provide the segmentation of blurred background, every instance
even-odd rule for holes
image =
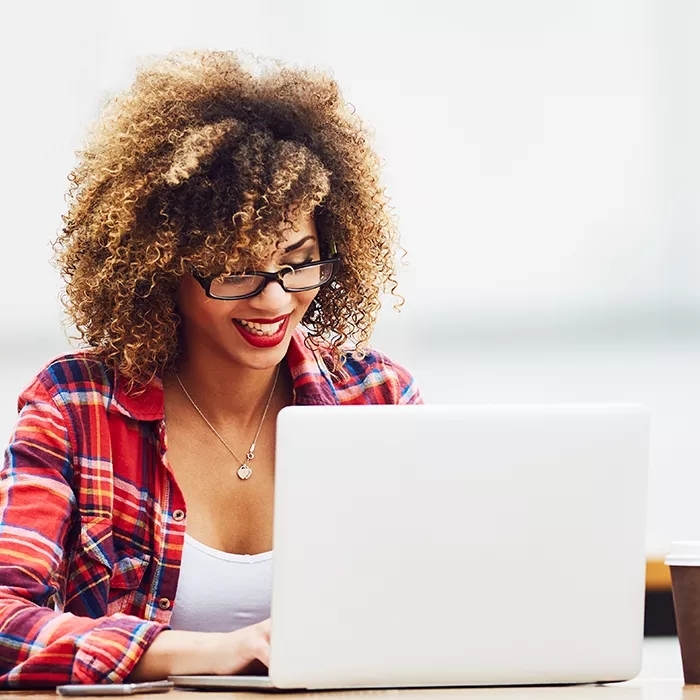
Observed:
[[[68,175],[86,129],[107,96],[131,82],[139,56],[180,48],[241,49],[331,71],[360,115],[372,126],[408,257],[400,275],[405,308],[396,314],[388,298],[373,343],[412,370],[429,402],[635,401],[649,405],[653,420],[648,556],[661,557],[672,539],[700,537],[700,41],[700,4],[694,0],[436,0],[355,0],[341,3],[318,0],[199,1],[41,2],[5,3],[0,16],[3,254],[0,282],[0,433],[5,441],[13,426],[17,393],[50,357],[70,347],[62,327],[58,276],[49,263],[51,242],[60,227]]]

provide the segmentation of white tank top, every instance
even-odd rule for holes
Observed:
[[[271,551],[255,555],[231,554],[208,547],[185,534],[184,547],[177,591],[170,623],[171,629],[210,632],[229,632],[262,621],[270,616],[273,559]]]

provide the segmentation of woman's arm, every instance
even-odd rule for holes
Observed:
[[[121,680],[130,674],[143,652],[166,626],[121,614],[94,619],[59,612],[53,609],[53,601],[62,586],[68,568],[65,547],[76,503],[71,485],[73,474],[73,453],[65,411],[38,379],[23,394],[19,419],[6,452],[0,478],[0,685],[14,687],[26,685],[55,685],[63,683],[96,683]]]

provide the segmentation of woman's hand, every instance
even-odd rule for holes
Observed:
[[[222,667],[214,673],[218,675],[232,675],[242,673],[250,675],[257,675],[264,674],[269,665],[270,631],[271,627],[270,618],[254,625],[224,635],[218,657]]]
[[[170,675],[213,674],[217,675],[254,674],[264,673],[269,664],[270,628],[270,620],[268,619],[256,624],[230,633],[209,633],[167,630],[159,634],[142,656],[130,676],[129,681],[146,681],[163,679]]]

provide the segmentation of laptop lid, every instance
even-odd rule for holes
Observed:
[[[635,676],[640,669],[643,628],[648,421],[643,409],[631,406],[423,406],[288,407],[278,417],[274,539],[275,561],[272,604],[271,683],[280,688],[319,688],[576,683],[624,680]]]

